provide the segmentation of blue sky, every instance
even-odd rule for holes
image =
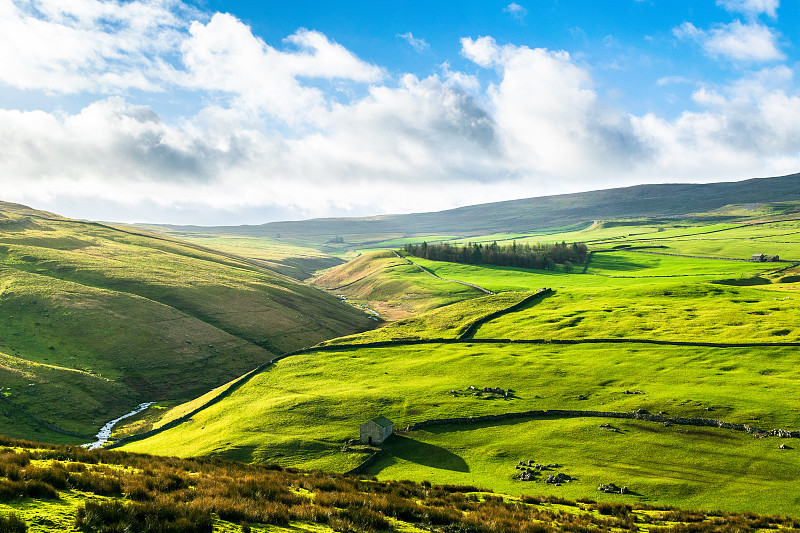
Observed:
[[[2,198],[80,218],[202,224],[260,223],[272,220],[436,210],[474,203],[656,182],[709,182],[786,174],[800,171],[800,98],[797,81],[800,3],[775,0],[668,1],[664,0],[462,2],[228,2],[217,0],[0,0],[0,121]]]

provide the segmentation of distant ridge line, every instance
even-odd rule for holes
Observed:
[[[387,214],[368,217],[338,217],[320,218],[298,221],[277,221],[258,225],[218,226],[204,227],[204,231],[248,236],[293,235],[330,235],[376,233],[399,233],[405,235],[433,233],[465,236],[478,234],[487,235],[498,233],[521,233],[548,228],[557,228],[606,219],[640,217],[680,217],[696,213],[705,213],[730,205],[773,203],[800,201],[800,173],[790,175],[711,183],[685,183],[645,184],[609,189],[518,199],[471,205],[441,211],[403,214]],[[197,230],[198,226],[164,225],[168,228]]]

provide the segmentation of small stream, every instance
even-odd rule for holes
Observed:
[[[96,441],[91,443],[83,444],[82,446],[90,450],[101,448],[103,444],[109,440],[112,430],[116,423],[124,419],[135,415],[146,409],[155,402],[146,402],[140,404],[132,411],[115,419],[110,421],[103,426],[96,435]]]

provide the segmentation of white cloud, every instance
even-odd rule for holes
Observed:
[[[23,176],[4,185],[4,198],[45,200],[66,197],[78,190],[105,202],[152,203],[163,206],[204,205],[217,209],[270,206],[308,215],[340,211],[431,209],[441,207],[441,182],[464,184],[452,198],[453,206],[467,201],[466,191],[485,186],[484,197],[495,198],[501,188],[490,190],[493,179],[505,176],[492,119],[474,99],[452,84],[434,76],[421,80],[406,74],[398,88],[372,87],[367,97],[351,104],[334,105],[319,118],[320,129],[290,138],[248,127],[236,109],[209,108],[183,126],[170,126],[149,108],[131,105],[118,96],[97,102],[70,116],[40,112],[0,111],[0,142],[9,156],[0,159],[0,176]]]
[[[735,61],[748,62],[766,62],[784,59],[785,55],[778,49],[777,38],[771,29],[766,26],[756,23],[743,24],[738,20],[728,24],[717,25],[706,31],[699,29],[689,22],[685,22],[672,31],[675,36],[682,39],[692,39],[702,46],[706,53],[714,57],[720,57]]]
[[[182,59],[188,70],[180,83],[192,88],[227,93],[237,98],[237,105],[251,112],[266,112],[292,125],[314,120],[326,104],[324,94],[320,89],[303,85],[298,78],[340,79],[358,82],[375,82],[383,77],[383,70],[364,62],[340,45],[329,40],[322,33],[301,29],[285,40],[296,47],[297,51],[278,51],[253,35],[249,27],[231,15],[216,13],[206,25],[195,21],[189,29],[190,37],[181,45]]]
[[[599,103],[588,72],[576,64],[567,52],[511,46],[498,47],[494,40],[485,37],[477,40],[462,39],[462,54],[482,66],[495,66],[502,70],[502,79],[498,85],[490,87],[489,93],[498,131],[510,162],[521,176],[569,177],[583,183],[606,176],[645,156],[642,145],[631,134],[630,119],[623,113],[606,108]]]
[[[403,34],[398,34],[398,37],[402,38],[408,42],[415,50],[416,52],[421,53],[429,50],[430,46],[424,39],[416,38],[413,35],[410,31]]]
[[[502,10],[507,13],[508,13],[513,17],[518,20],[522,21],[527,16],[528,10],[524,7],[514,2],[512,2]]]
[[[93,0],[76,0],[69,2],[53,0],[33,0],[17,3],[7,0],[0,0],[0,54],[3,58],[3,67],[0,71],[0,82],[22,89],[41,89],[49,93],[110,92],[132,88],[153,91],[163,89],[163,79],[171,77],[172,66],[161,57],[177,45],[185,25],[182,16],[188,9],[177,1],[165,0],[121,2]]]
[[[442,75],[448,84],[468,92],[476,93],[481,90],[481,85],[476,76],[466,74],[460,71],[453,71],[449,62],[445,62],[441,65]]]
[[[693,93],[692,99],[706,110],[698,112],[684,112],[676,120],[668,121],[651,114],[634,118],[635,129],[639,136],[658,148],[650,170],[656,175],[663,175],[668,171],[680,176],[711,179],[778,175],[796,172],[800,164],[800,97],[788,93],[794,73],[784,65],[754,72],[726,86],[701,88]]]
[[[466,36],[460,40],[462,47],[460,54],[482,67],[487,67],[496,63],[500,60],[500,55],[501,49],[493,38],[489,36],[484,36],[474,40]]]
[[[771,17],[776,17],[776,12],[780,4],[780,0],[717,0],[717,4],[723,7],[730,12],[734,12],[743,13],[747,15],[754,16],[761,14],[766,14]]]

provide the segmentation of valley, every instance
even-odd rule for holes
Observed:
[[[414,482],[414,487],[455,486],[485,506],[498,494],[507,502],[602,515],[598,506],[628,506],[640,531],[682,523],[646,524],[671,508],[693,509],[710,525],[716,512],[798,516],[800,497],[791,487],[799,473],[800,401],[794,393],[800,380],[800,202],[788,201],[738,204],[726,199],[706,211],[667,215],[660,211],[608,218],[591,216],[591,207],[550,227],[486,227],[484,221],[458,229],[444,213],[440,227],[409,234],[378,226],[359,234],[362,221],[353,221],[349,234],[328,220],[329,234],[302,232],[300,222],[281,226],[280,236],[260,237],[255,228],[181,228],[119,226],[72,220],[3,203],[0,238],[0,371],[3,375],[0,432],[7,437],[72,445],[85,443],[105,423],[148,401],[154,405],[116,425],[109,446],[126,453],[243,463],[314,477],[356,473],[372,483]],[[589,252],[583,264],[550,263],[543,269],[438,261],[410,255],[404,245],[423,243],[478,247],[585,243]],[[381,447],[359,443],[359,424],[379,415],[394,421],[394,435]],[[254,530],[281,531],[283,526],[341,530],[287,511],[285,522],[247,517]],[[0,502],[31,520],[33,508]],[[218,530],[239,530],[216,513]],[[598,491],[607,484],[626,488],[625,494]],[[9,440],[17,454],[36,446]],[[528,462],[551,465],[528,473]],[[127,502],[122,489],[106,498]],[[391,522],[400,531],[417,527]],[[630,529],[620,521],[608,530]],[[361,524],[355,530],[382,530]],[[560,483],[545,481],[560,473]]]

